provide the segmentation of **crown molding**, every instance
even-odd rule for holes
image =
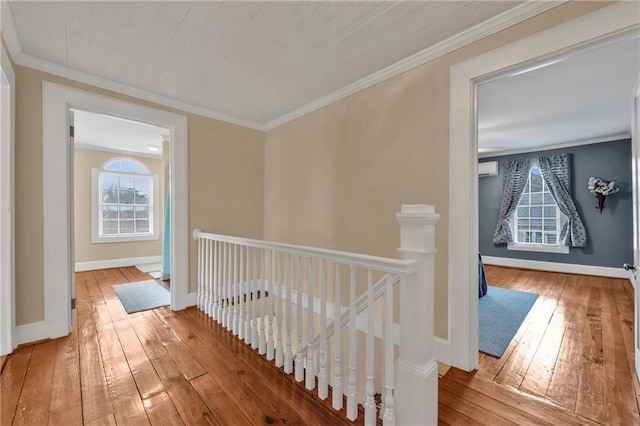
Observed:
[[[565,3],[567,0],[558,0],[556,1],[528,1],[488,20],[476,25],[441,42],[369,75],[342,88],[266,123],[265,127],[267,131],[307,114],[339,100],[386,80],[461,48],[483,38],[491,35],[525,20]]]
[[[214,111],[160,95],[90,74],[72,69],[20,53],[14,57],[14,62],[19,65],[31,68],[79,82],[151,102],[181,111],[200,115],[221,121],[257,130],[264,131],[264,126],[261,124]]]
[[[545,151],[593,144],[618,141],[631,138],[631,133],[622,133],[603,137],[583,140],[570,141],[551,145],[543,145],[535,147],[497,151],[485,153],[479,153],[477,158],[481,159],[497,157],[518,154]]]

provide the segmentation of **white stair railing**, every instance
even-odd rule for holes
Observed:
[[[332,390],[332,405],[337,411],[345,407],[347,419],[354,420],[359,416],[358,403],[364,407],[364,424],[373,425],[379,416],[385,425],[402,424],[437,424],[437,369],[433,356],[433,286],[434,230],[438,217],[432,206],[409,205],[396,215],[401,225],[401,260],[213,234],[194,229],[193,236],[198,242],[198,307],[258,352],[311,390],[318,386],[317,393],[322,400],[328,398],[330,385]],[[381,407],[376,406],[375,393],[381,393]],[[397,282],[400,288],[394,299],[394,286]],[[376,351],[375,338],[382,342]]]

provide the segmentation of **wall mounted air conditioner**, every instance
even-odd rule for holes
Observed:
[[[479,177],[496,176],[498,175],[498,162],[496,161],[492,161],[490,162],[483,162],[478,164],[478,173]]]

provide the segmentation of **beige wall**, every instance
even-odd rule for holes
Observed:
[[[99,169],[107,160],[124,155],[108,152],[76,148],[74,152],[74,209],[75,231],[75,262],[90,262],[106,260],[148,256],[162,256],[162,237],[164,218],[163,160],[137,156],[127,154],[126,156],[138,160],[147,166],[153,174],[157,174],[159,178],[158,201],[159,239],[148,241],[112,243],[99,243],[95,244],[91,242],[91,168]]]
[[[451,65],[546,29],[604,6],[605,2],[572,2],[564,5],[451,53],[267,132],[265,159],[265,239],[312,245],[384,256],[396,257],[399,244],[399,228],[394,215],[402,204],[417,203],[433,204],[441,215],[436,240],[435,333],[441,337],[447,338],[448,298],[448,211],[449,135],[449,69]]]
[[[264,133],[200,116],[179,111],[104,90],[21,66],[15,65],[16,86],[16,320],[18,325],[44,320],[43,256],[42,107],[42,84],[44,80],[110,96],[136,103],[186,115],[189,122],[189,230],[198,227],[204,230],[254,238],[263,238],[263,219]],[[196,261],[195,252],[197,244],[192,240],[190,244],[190,290],[195,291]]]

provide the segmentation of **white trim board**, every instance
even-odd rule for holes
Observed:
[[[186,307],[189,284],[189,271],[188,252],[190,240],[188,229],[188,121],[186,116],[152,108],[45,81],[42,86],[43,142],[43,212],[43,238],[44,290],[45,316],[51,338],[65,336],[70,332],[72,323],[71,306],[74,265],[73,252],[73,195],[72,148],[68,132],[71,117],[68,113],[71,107],[149,123],[170,129],[172,142],[170,146],[172,163],[171,184],[172,189],[170,226],[171,230],[171,268],[173,281],[171,287],[171,309],[178,310]]]
[[[599,276],[615,278],[620,278],[629,279],[630,273],[621,268],[606,267],[586,265],[563,263],[530,260],[488,256],[483,256],[482,259],[484,264],[517,268],[539,270],[544,271],[574,274]]]
[[[0,42],[0,163],[0,287],[0,355],[10,354],[17,345],[15,316],[15,180],[15,75],[7,51]],[[3,1],[1,8],[6,7]]]
[[[177,109],[245,127],[264,131],[272,129],[381,82],[484,38],[564,3],[566,0],[525,2],[473,27],[459,33],[437,44],[371,74],[342,88],[311,102],[266,123],[258,123],[190,104],[93,75],[75,70],[30,56],[24,53],[18,37],[12,13],[6,13],[6,24],[8,28],[4,35],[15,63],[24,66],[73,80]]]
[[[49,330],[48,325],[46,321],[38,321],[40,322],[35,322],[17,326],[16,328],[17,336],[17,343],[22,344],[29,343],[42,340],[49,338]]]
[[[81,262],[75,262],[75,271],[80,272],[94,270],[132,266],[156,263],[161,263],[163,259],[161,254],[155,256],[137,257],[95,261]]]
[[[477,84],[484,80],[513,72],[537,63],[596,46],[600,43],[637,35],[640,24],[639,6],[637,2],[619,2],[536,34],[459,63],[450,68],[449,137],[449,158],[456,158],[449,164],[449,279],[448,283],[449,305],[449,340],[451,344],[452,365],[468,371],[474,370],[478,363],[478,308],[477,285],[478,226],[477,129],[476,123],[477,115],[475,97]]]
[[[478,153],[478,159],[525,153],[535,152],[539,152],[558,149],[601,143],[612,142],[631,138],[630,133],[623,133],[599,138],[566,142],[550,145],[545,145],[537,147],[488,152],[486,153]]]

